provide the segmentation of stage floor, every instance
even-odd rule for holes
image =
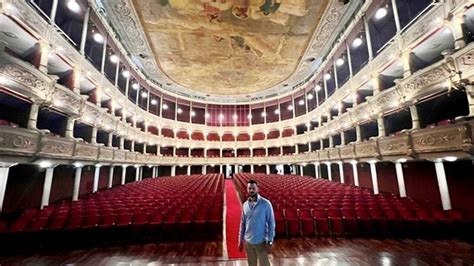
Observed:
[[[277,239],[271,255],[272,265],[414,265],[472,265],[474,261],[474,244],[455,240],[371,239],[356,238],[352,239],[316,238]],[[0,257],[0,265],[51,264],[109,265],[159,265],[164,264],[203,265],[246,265],[246,260],[228,260],[223,255],[222,241],[191,241],[185,242],[151,243],[119,245],[104,245],[88,248],[71,250],[41,249],[33,252]]]

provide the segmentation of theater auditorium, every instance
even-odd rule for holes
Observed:
[[[0,0],[0,265],[49,264],[112,265],[247,265],[247,251],[239,249],[239,233],[243,205],[249,198],[248,181],[257,181],[260,196],[270,200],[275,220],[275,237],[268,255],[271,265],[474,265],[474,1],[465,0]]]

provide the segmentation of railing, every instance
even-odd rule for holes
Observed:
[[[474,121],[423,129],[398,135],[386,137],[339,147],[299,154],[279,156],[233,157],[173,157],[144,154],[122,150],[112,147],[106,147],[101,144],[91,144],[76,140],[48,135],[38,130],[0,126],[0,155],[5,158],[9,157],[48,158],[75,161],[83,161],[120,164],[196,165],[225,164],[255,164],[302,163],[350,161],[357,159],[362,161],[375,159],[384,160],[393,160],[397,158],[409,158],[414,159],[440,157],[456,154],[460,158],[464,157],[468,158],[474,154],[473,137]]]

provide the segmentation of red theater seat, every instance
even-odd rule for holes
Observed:
[[[301,235],[300,222],[298,215],[298,210],[296,209],[285,209],[284,212],[285,216],[285,220],[287,227],[287,235],[292,236],[294,236]]]
[[[329,235],[331,231],[329,226],[329,222],[328,215],[326,209],[314,209],[313,212],[313,216],[316,223],[316,234],[319,236],[325,236]]]
[[[282,209],[276,209],[274,211],[276,226],[276,234],[277,236],[281,236],[286,235],[287,232],[286,227],[286,223],[284,215],[284,210]]]
[[[315,234],[314,221],[313,217],[312,210],[308,209],[300,209],[299,213],[300,223],[301,221],[302,234],[305,236],[314,236]]]
[[[359,229],[357,216],[355,210],[347,208],[345,210],[344,208],[340,210],[343,218],[343,227],[346,234],[351,235],[357,234],[359,233]]]

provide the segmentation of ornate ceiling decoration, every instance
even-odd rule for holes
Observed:
[[[122,44],[138,67],[142,69],[145,75],[169,92],[196,99],[220,99],[216,102],[244,102],[260,98],[282,94],[309,77],[319,65],[323,51],[334,36],[335,29],[340,28],[343,16],[350,8],[336,0],[224,0],[215,2],[199,0],[104,0],[101,4],[105,7],[105,18],[117,33]]]

